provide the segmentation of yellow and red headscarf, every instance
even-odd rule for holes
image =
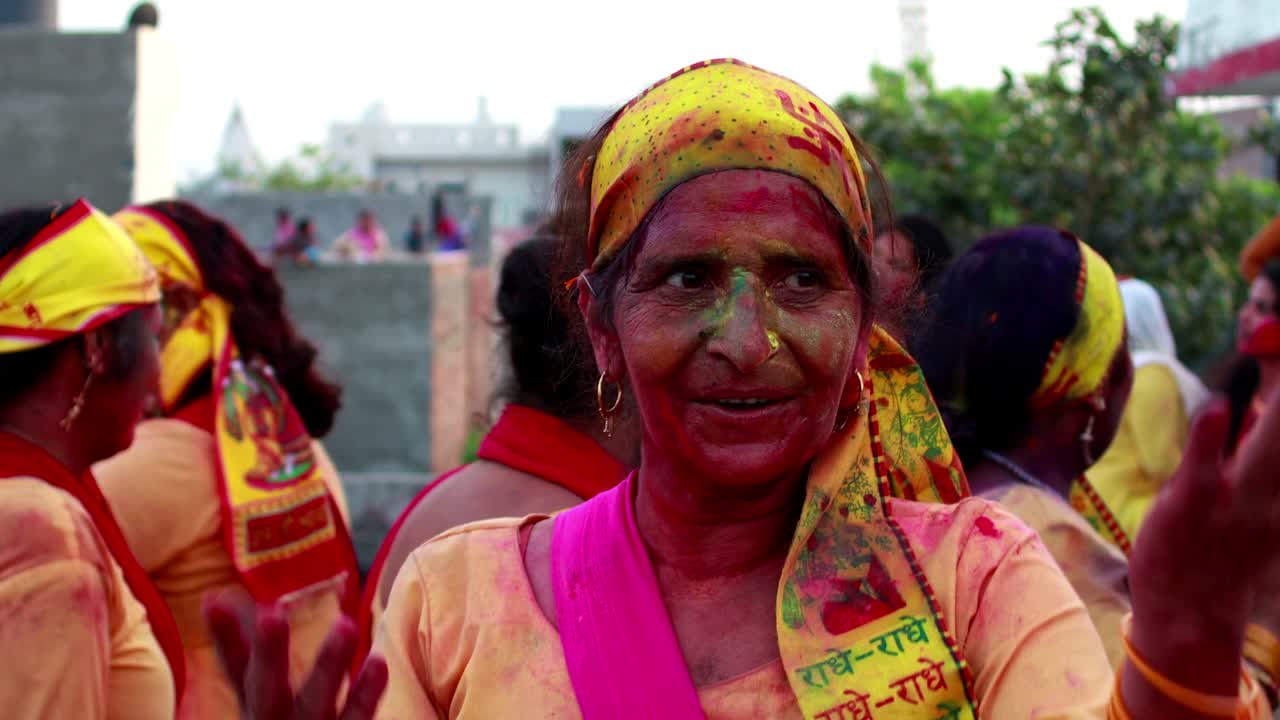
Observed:
[[[1070,334],[1055,344],[1046,363],[1041,383],[1031,398],[1032,408],[1043,408],[1090,399],[1099,393],[1115,358],[1124,341],[1124,309],[1118,283],[1110,266],[1097,252],[1074,236],[1070,236],[1079,247],[1081,261],[1077,276],[1076,302],[1079,307],[1078,319]]]
[[[967,666],[952,640],[928,582],[892,512],[896,497],[930,502],[953,501],[968,494],[968,485],[937,408],[916,362],[880,328],[873,329],[862,393],[870,398],[870,411],[836,433],[810,469],[805,503],[781,577],[776,605],[779,651],[805,718],[870,717],[914,719],[925,706],[948,718],[975,718],[976,710]],[[835,111],[813,93],[789,80],[736,60],[720,59],[690,65],[658,83],[627,105],[611,125],[592,169],[587,256],[591,272],[604,269],[668,192],[691,178],[721,170],[756,169],[786,173],[812,184],[847,222],[859,246],[869,252],[871,214],[861,162],[852,139]]]
[[[26,247],[0,259],[0,353],[22,352],[92,330],[137,308],[158,302],[161,289],[155,272],[126,234],[109,218],[82,199],[47,225]]]
[[[1031,407],[1040,409],[1093,400],[1101,393],[1117,355],[1124,347],[1125,317],[1122,297],[1112,268],[1094,249],[1074,236],[1070,236],[1078,245],[1081,257],[1075,299],[1079,307],[1078,319],[1070,334],[1055,344],[1046,363],[1041,383],[1031,398]],[[1131,541],[1105,502],[1085,476],[1081,475],[1073,483],[1069,492],[1070,503],[1102,536],[1128,554],[1131,548]]]
[[[628,104],[616,118],[593,165],[588,253],[593,270],[604,268],[668,191],[689,179],[719,170],[760,169],[787,173],[809,182],[817,188],[851,227],[855,238],[869,250],[871,213],[861,161],[854,144],[838,114],[810,91],[787,79],[731,58],[694,63],[656,84]]]
[[[147,207],[129,207],[114,216],[158,270],[165,287],[184,286],[202,297],[198,306],[181,319],[162,349],[161,399],[165,414],[177,414],[189,388],[200,378],[210,377],[216,443],[226,545],[243,582],[254,597],[263,602],[286,601],[318,588],[345,583],[346,602],[354,602],[357,570],[348,534],[315,456],[312,439],[270,366],[258,358],[242,356],[231,331],[231,305],[208,290],[202,272],[185,234],[163,214]]]

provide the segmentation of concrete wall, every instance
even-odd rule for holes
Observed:
[[[433,371],[433,340],[430,331],[433,278],[426,261],[359,266],[338,265],[303,268],[283,266],[277,270],[286,289],[289,309],[305,335],[321,349],[321,364],[344,388],[343,404],[334,431],[323,441],[341,472],[425,472],[431,463],[433,439],[430,414]]]
[[[132,114],[137,90],[136,37],[130,34],[62,34],[16,29],[0,29],[0,154],[7,169],[0,181],[0,207],[74,199],[82,195],[106,209],[121,207],[132,199],[134,158]]]
[[[467,257],[457,252],[434,256],[430,262],[432,286],[436,303],[431,312],[430,331],[433,351],[430,369],[432,390],[430,404],[432,435],[430,470],[443,473],[459,464],[467,433],[467,362],[470,266]]]

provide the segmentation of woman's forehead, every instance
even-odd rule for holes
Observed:
[[[727,252],[753,237],[769,243],[782,243],[801,255],[825,249],[836,252],[841,250],[840,218],[828,206],[816,189],[803,180],[779,172],[750,170],[735,170],[709,174],[687,181],[673,190],[655,210],[650,220],[646,246],[658,243],[656,249],[669,250],[678,245],[721,246]]]

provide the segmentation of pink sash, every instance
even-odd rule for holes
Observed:
[[[705,717],[657,585],[651,562],[636,526],[632,500],[637,476],[633,472],[623,483],[589,501],[555,516],[550,566],[558,626],[570,679],[584,720],[633,719],[700,720]]]

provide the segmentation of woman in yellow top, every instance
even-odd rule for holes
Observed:
[[[1133,648],[1118,685],[1085,609],[1033,532],[994,504],[977,498],[932,505],[968,491],[944,428],[915,362],[874,325],[870,209],[858,146],[828,105],[794,82],[734,60],[717,60],[683,68],[627,105],[581,147],[563,179],[559,210],[582,231],[563,233],[601,378],[600,409],[606,420],[618,389],[630,394],[642,420],[641,468],[619,486],[557,516],[486,522],[454,530],[420,547],[400,570],[375,645],[391,672],[381,718],[604,717],[963,718],[1087,717],[1194,718],[1237,714],[1243,617],[1253,571],[1272,559],[1271,530],[1254,518],[1258,504],[1277,500],[1264,468],[1280,449],[1251,443],[1232,502],[1216,504],[1215,427],[1201,428],[1185,473],[1150,517],[1152,544],[1135,553]],[[254,718],[280,717],[278,700],[317,702],[310,689],[290,697],[282,677],[260,658],[277,656],[283,644],[268,631],[249,634],[230,607],[218,605],[210,617]],[[1099,262],[1095,292],[1108,293],[1109,268]],[[1110,358],[1072,370],[1105,376]],[[1262,437],[1280,432],[1279,415],[1263,418]],[[1214,575],[1185,572],[1212,559]],[[1257,717],[1251,684],[1244,717]]]
[[[91,464],[128,447],[160,367],[153,335],[159,324],[159,286],[153,270],[122,230],[87,202],[21,209],[0,214],[0,617],[0,705],[4,717],[19,720],[125,720],[165,720],[174,716],[176,692],[183,680],[182,651],[173,619],[128,547],[89,470]]]
[[[271,269],[261,265],[231,226],[185,202],[164,202],[122,210],[115,217],[159,271],[164,292],[159,409],[163,416],[140,423],[133,447],[94,468],[131,547],[170,607],[181,633],[189,675],[178,716],[193,719],[236,717],[238,702],[219,665],[201,613],[205,594],[230,588],[242,589],[259,602],[286,602],[293,643],[287,666],[295,682],[304,679],[328,630],[344,611],[355,611],[357,570],[346,527],[345,500],[338,475],[317,440],[331,429],[339,403],[339,389],[317,374],[315,347],[299,334],[285,313],[283,292]]]
[[[1192,419],[1208,399],[1208,392],[1203,383],[1177,359],[1175,342],[1158,292],[1149,283],[1130,277],[1120,282],[1130,351],[1134,368],[1133,386],[1116,434],[1109,448],[1086,473],[1087,480],[1110,509],[1122,531],[1131,538],[1136,537],[1142,521],[1164,484],[1173,474],[1181,459]]]

